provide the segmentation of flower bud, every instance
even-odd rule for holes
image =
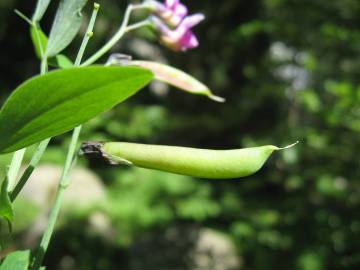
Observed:
[[[199,43],[196,37],[191,30],[191,28],[198,24],[205,18],[203,14],[199,13],[200,14],[196,14],[189,16],[185,17],[181,22],[175,29],[171,29],[165,24],[157,17],[153,16],[150,19],[152,23],[155,28],[159,33],[160,40],[162,44],[175,51],[185,51],[197,47]]]
[[[178,0],[165,0],[165,3],[161,3],[157,1],[153,0],[147,0],[146,2],[149,6],[154,12],[154,13],[170,26],[175,27],[179,24],[188,13],[188,11],[187,7]]]

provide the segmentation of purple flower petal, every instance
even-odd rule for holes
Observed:
[[[198,47],[199,43],[195,35],[189,30],[184,34],[178,42],[179,50],[183,51],[187,51],[186,50]]]
[[[160,36],[160,39],[163,44],[171,49],[175,51],[185,51],[196,47],[200,44],[199,43],[196,37],[192,31],[190,29],[192,28],[187,27],[186,22],[181,24],[180,23],[179,27],[174,30],[170,30],[169,28],[164,28],[164,26],[162,26],[163,31],[162,32]]]
[[[154,16],[150,17],[150,21],[151,20],[154,27],[159,33],[161,43],[162,43],[169,48],[175,51],[185,51],[196,47],[200,44],[191,29],[202,21],[205,17],[203,14],[199,13],[193,15],[187,16],[188,12],[186,6],[181,3],[180,4],[180,0],[165,0],[164,4],[154,0],[147,0],[155,5],[152,6],[158,7],[154,10],[158,17]],[[175,27],[175,29],[170,28],[169,25]]]
[[[188,11],[187,7],[178,0],[167,0],[163,3],[153,0],[147,0],[147,2],[156,15],[163,19],[166,23],[173,27],[177,27],[179,24],[188,13]]]
[[[176,5],[179,4],[179,0],[165,0],[165,5],[170,8],[172,8]]]
[[[175,12],[178,16],[183,17],[184,17],[188,14],[188,10],[186,6],[182,4],[178,4],[175,10]]]
[[[184,19],[181,23],[179,27],[182,26],[182,27],[191,28],[198,24],[203,20],[205,19],[205,16],[201,13],[196,13],[198,14],[191,15],[184,18]]]

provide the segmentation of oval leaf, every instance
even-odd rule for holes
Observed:
[[[33,15],[32,21],[39,22],[42,18],[50,3],[50,0],[38,0],[35,11]]]
[[[37,56],[40,60],[43,58],[44,51],[46,47],[48,42],[48,38],[47,37],[41,29],[40,27],[35,26],[31,26],[30,30],[32,42]],[[62,54],[57,54],[57,55],[49,59],[48,61],[48,65],[60,68],[69,68],[74,66],[71,60],[64,55]]]
[[[82,19],[81,11],[85,4],[86,4],[87,0],[61,0],[59,7],[57,12],[50,32],[49,39],[46,50],[46,55],[49,57],[55,56],[57,54],[67,47],[75,37],[79,30],[81,25]]]
[[[29,250],[25,250],[23,251],[16,251],[9,254],[4,260],[0,266],[0,270],[27,270],[29,266],[30,258],[30,252]]]
[[[62,54],[59,54],[54,57],[49,59],[48,63],[50,64],[48,65],[55,67],[63,69],[66,69],[74,67],[74,65],[70,59],[66,56]]]
[[[129,65],[133,65],[138,66],[149,69],[154,73],[155,79],[162,81],[180,89],[184,90],[193,94],[196,94],[208,96],[211,99],[218,102],[225,102],[224,98],[213,95],[209,88],[205,85],[193,77],[186,73],[180,70],[170,66],[160,63],[149,61],[128,61]]]
[[[13,221],[14,215],[13,208],[9,197],[8,190],[8,179],[6,178],[3,182],[1,186],[0,195],[0,217],[4,218],[5,219],[9,222],[9,224]]]
[[[31,38],[35,51],[36,54],[39,59],[42,59],[45,49],[47,45],[48,39],[46,35],[44,33],[40,28],[40,27],[35,26],[31,26],[30,29]]]
[[[136,67],[113,67],[91,66],[93,67],[75,68],[54,71],[42,76],[38,76],[27,81],[16,89],[7,101],[0,112],[0,153],[12,152],[47,138],[64,133],[105,111],[134,94],[152,80],[153,74],[147,70]]]

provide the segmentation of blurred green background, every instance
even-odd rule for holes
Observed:
[[[131,54],[137,59],[149,59],[168,63],[190,73],[204,82],[217,94],[228,99],[225,104],[215,103],[203,97],[193,96],[160,84],[154,84],[111,111],[103,114],[85,125],[81,140],[114,140],[220,149],[272,144],[283,146],[298,140],[300,144],[293,148],[274,155],[260,172],[247,178],[222,181],[209,181],[148,170],[122,167],[112,167],[97,160],[81,158],[75,171],[58,227],[45,262],[49,269],[69,269],[180,270],[290,269],[307,270],[360,269],[360,155],[360,2],[356,0],[262,0],[184,1],[192,12],[204,12],[207,20],[194,29],[200,41],[200,48],[184,53],[174,53],[160,46],[153,35],[146,29],[128,35],[112,51]],[[16,248],[35,248],[46,221],[46,215],[51,205],[59,170],[64,161],[69,133],[54,139],[33,179],[17,203],[14,236],[6,238],[4,254]],[[30,15],[35,7],[35,1],[0,0],[0,98],[2,103],[14,88],[24,80],[38,73],[39,64],[34,55],[26,23],[13,13],[14,7]],[[87,55],[103,44],[119,26],[127,1],[100,1],[101,10]],[[45,32],[49,31],[58,0],[53,2],[42,23]],[[81,36],[67,50],[67,54],[74,58]],[[5,169],[10,156],[0,156],[1,172]],[[91,9],[90,3],[84,13],[87,20]]]

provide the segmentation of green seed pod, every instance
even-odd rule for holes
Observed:
[[[82,149],[84,153],[91,153],[96,152],[100,153],[113,164],[123,164],[164,171],[179,174],[202,178],[221,179],[235,178],[244,177],[255,173],[261,168],[273,151],[289,148],[297,143],[290,145],[284,148],[279,148],[275,146],[271,145],[249,148],[230,150],[212,150],[170,146],[150,145],[120,142],[96,143],[88,142],[83,144]]]
[[[107,65],[113,65],[138,66],[150,70],[154,75],[155,80],[161,81],[177,88],[185,91],[189,93],[199,95],[203,95],[217,102],[225,102],[224,98],[214,95],[208,87],[198,80],[192,76],[188,74],[183,71],[168,65],[156,62],[148,61],[141,61],[139,60],[133,61],[131,56],[122,54],[112,54],[107,62]]]
[[[204,95],[213,100],[217,102],[225,102],[224,98],[214,95],[208,87],[193,77],[183,71],[167,65],[160,63],[148,61],[129,61],[128,64],[142,67],[148,69],[154,73],[155,79],[169,84],[177,88],[193,94]]]

